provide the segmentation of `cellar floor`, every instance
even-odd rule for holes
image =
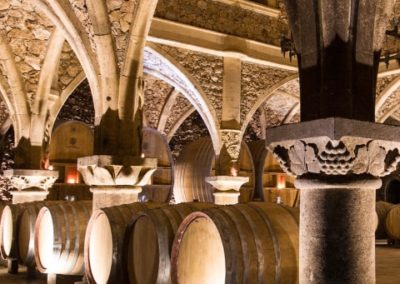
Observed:
[[[400,248],[395,248],[389,247],[385,245],[377,245],[376,250],[376,256],[377,284],[395,284],[399,283],[400,275]],[[7,274],[7,270],[4,266],[0,266],[0,284],[44,284],[47,282],[43,279],[28,282],[26,279],[26,270],[21,267],[21,272],[17,275],[11,275]]]

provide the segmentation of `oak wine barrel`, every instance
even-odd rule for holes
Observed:
[[[95,211],[90,219],[86,232],[85,241],[85,270],[89,283],[105,284],[108,283],[128,283],[123,279],[122,270],[122,253],[126,249],[123,245],[125,231],[127,226],[133,215],[148,208],[156,208],[164,205],[160,203],[156,203],[148,202],[146,203],[133,203],[99,209]]]
[[[34,239],[35,249],[35,260],[38,270],[43,273],[61,274],[68,275],[84,275],[84,259],[83,261],[85,231],[91,215],[92,209],[92,201],[78,201],[76,202],[67,202],[43,207],[39,212],[35,225],[35,234]]]
[[[18,259],[20,263],[26,266],[31,267],[35,267],[35,248],[34,243],[35,223],[39,212],[42,207],[56,204],[66,202],[64,201],[44,201],[42,202],[34,202],[26,206],[22,211],[18,219],[17,226],[17,233],[18,255]]]
[[[151,283],[164,284],[170,283],[171,278],[170,273],[171,269],[170,262],[172,243],[178,228],[181,223],[186,216],[195,211],[217,206],[212,203],[180,203],[180,204],[168,206],[150,210],[146,210],[134,216],[126,231],[125,246],[125,276],[131,284]]]
[[[228,206],[223,206],[193,213],[186,217],[178,229],[173,245],[171,262],[172,268],[172,283],[190,284],[199,283],[207,284],[238,283],[298,283],[299,239],[299,231],[298,216],[299,212],[297,208],[292,208],[290,212],[287,207],[275,204],[261,203],[250,203]]]
[[[211,176],[215,175],[215,154],[211,139],[207,137],[197,140],[185,146],[178,158],[176,162],[175,170],[174,196],[177,203],[198,201],[201,202],[214,202],[212,186],[205,181],[205,177]],[[252,199],[254,188],[255,174],[253,160],[250,151],[246,143],[242,142],[241,150],[239,158],[239,176],[249,176],[249,182],[243,185],[240,190],[239,202],[243,203],[248,202]]]
[[[172,194],[172,190],[174,183],[174,163],[172,155],[166,136],[152,128],[145,127],[143,130],[143,134],[142,153],[147,157],[157,158],[157,168],[152,177],[152,184],[144,186],[140,195],[145,195],[147,200],[157,202],[166,203],[169,201]]]
[[[385,222],[385,226],[387,234],[390,239],[396,240],[400,240],[400,207],[398,204],[397,206],[393,206],[388,212],[386,216]]]
[[[378,223],[377,228],[375,234],[376,239],[384,239],[388,237],[387,234],[385,226],[385,222],[387,215],[390,210],[394,205],[394,204],[383,201],[380,201],[376,202],[376,211],[378,218]]]
[[[18,249],[17,236],[18,220],[24,209],[28,203],[21,203],[19,204],[14,204],[6,205],[3,209],[1,216],[0,223],[0,254],[3,259],[18,259]]]

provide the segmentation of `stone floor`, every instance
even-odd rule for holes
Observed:
[[[389,247],[385,245],[377,245],[376,250],[376,255],[377,259],[376,263],[377,275],[377,284],[395,284],[400,283],[400,248],[395,248]],[[45,279],[42,279],[34,281],[26,281],[26,270],[22,269],[18,275],[11,275],[7,274],[7,269],[1,266],[0,267],[0,284],[44,284],[46,283]]]

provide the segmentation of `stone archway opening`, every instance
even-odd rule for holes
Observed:
[[[386,201],[395,204],[400,204],[400,180],[397,179],[393,179],[387,184],[386,189]]]

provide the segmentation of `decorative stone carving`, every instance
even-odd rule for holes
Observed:
[[[149,183],[152,174],[156,171],[157,165],[157,159],[153,158],[128,157],[118,157],[106,155],[78,158],[78,170],[82,175],[85,183],[91,186],[91,191],[93,194],[93,210],[101,208],[136,202],[138,201],[138,196],[142,189],[141,187]]]
[[[214,193],[213,192],[214,198],[214,203],[220,205],[237,204],[239,201],[240,190],[241,186],[249,181],[249,177],[229,176],[212,176],[210,177],[206,177],[206,182],[212,185],[216,189]]]
[[[4,171],[4,176],[10,179],[12,186],[16,188],[20,191],[25,190],[31,188],[38,188],[42,190],[47,191],[54,183],[58,177],[58,171],[40,170],[18,169],[12,169]]]
[[[153,158],[145,158],[143,159],[131,157],[127,157],[122,160],[119,158],[111,156],[101,155],[103,156],[94,156],[79,158],[78,161],[78,170],[82,175],[85,183],[91,186],[126,186],[141,187],[148,183],[152,175],[156,171],[157,165],[157,159]]]
[[[221,144],[225,146],[228,153],[232,161],[238,161],[240,152],[241,142],[241,134],[240,130],[220,130],[221,141],[222,143]]]
[[[399,132],[396,127],[351,120],[335,118],[323,119],[280,128],[286,128],[282,138],[283,141],[272,142],[269,147],[276,157],[285,171],[294,175],[299,176],[306,174],[341,175],[368,175],[376,177],[381,177],[387,175],[396,169],[397,164],[400,163],[399,142],[395,142],[397,138],[389,136],[386,134]],[[310,137],[298,137],[301,139],[294,139],[295,135],[300,134],[304,131],[310,131],[311,128],[315,134]]]

